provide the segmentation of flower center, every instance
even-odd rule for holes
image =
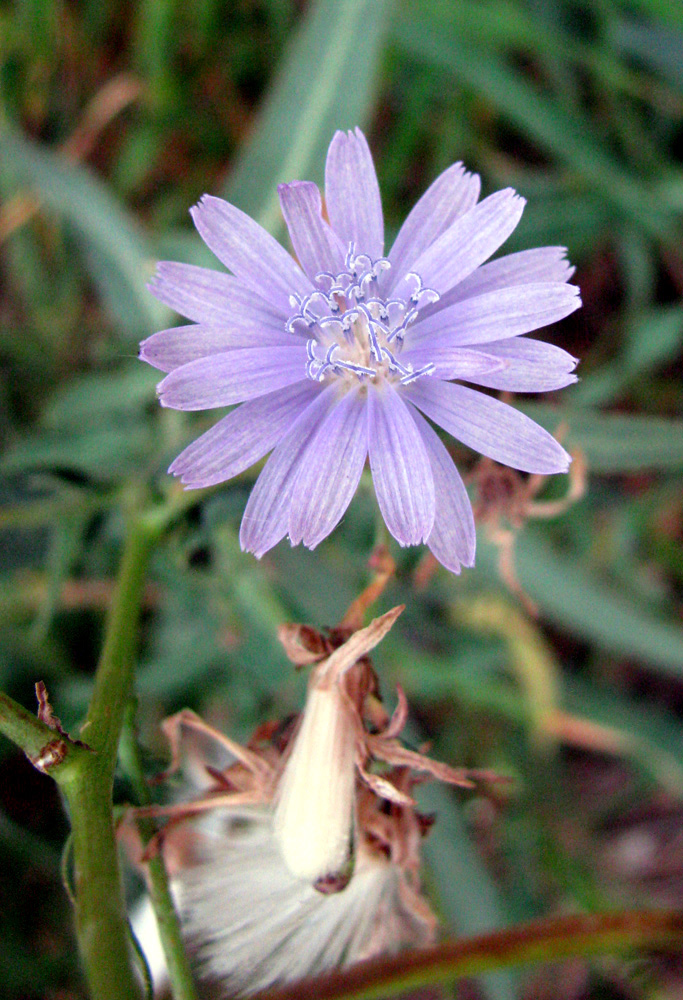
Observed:
[[[303,326],[309,334],[307,345],[308,362],[306,370],[309,378],[319,382],[341,379],[353,382],[367,379],[386,380],[407,384],[434,371],[434,365],[430,363],[416,369],[400,361],[404,338],[411,324],[415,322],[421,308],[439,300],[438,292],[424,286],[418,273],[410,272],[406,277],[414,287],[407,299],[380,297],[378,285],[381,274],[392,266],[387,258],[380,258],[374,261],[368,255],[355,253],[355,245],[351,244],[345,259],[345,270],[338,274],[322,271],[314,277],[315,290],[304,298],[292,294],[290,301],[296,311],[287,322],[287,329],[290,333]]]

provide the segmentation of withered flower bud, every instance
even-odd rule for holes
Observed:
[[[344,687],[345,674],[382,639],[402,610],[399,606],[376,620],[366,628],[358,631],[311,672],[307,701],[297,735],[278,788],[274,820],[274,830],[286,864],[295,876],[312,881],[335,875],[347,861],[352,833],[356,751],[359,722],[357,712]]]

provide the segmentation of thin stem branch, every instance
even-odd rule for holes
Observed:
[[[0,731],[17,745],[30,757],[37,756],[48,742],[54,738],[56,733],[21,705],[5,694],[0,691]]]
[[[645,910],[589,915],[576,915],[539,920],[522,925],[469,938],[446,941],[434,948],[360,963],[343,972],[335,972],[282,989],[259,994],[259,1000],[371,1000],[441,982],[449,982],[491,971],[528,963],[557,961],[568,957],[606,954],[638,948],[680,948],[683,943],[683,911],[659,910]]]
[[[62,732],[49,726],[7,695],[0,691],[0,731],[22,749],[34,766],[61,783],[69,779],[89,752],[85,746],[71,740]]]
[[[174,1000],[197,1000],[193,977],[183,942],[162,854],[158,852],[147,863],[149,891],[156,918]],[[120,747],[120,757],[123,768],[131,781],[138,806],[150,806],[152,802],[144,776],[135,729],[135,703],[132,699],[126,711]],[[156,831],[152,820],[140,818],[137,823],[144,843],[150,840]]]

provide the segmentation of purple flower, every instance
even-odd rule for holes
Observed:
[[[336,132],[326,157],[325,190],[329,223],[323,218],[320,192],[313,183],[297,181],[279,186],[280,202],[298,264],[264,229],[229,203],[206,195],[191,212],[199,234],[232,275],[178,263],[161,263],[150,287],[156,297],[193,321],[158,333],[143,342],[140,357],[168,374],[157,387],[161,404],[186,411],[240,404],[182,452],[169,468],[191,489],[213,485],[237,475],[272,450],[247,502],[240,533],[242,547],[260,557],[285,536],[313,548],[335,528],[353,497],[368,455],[377,499],[388,529],[402,546],[426,542],[441,563],[454,572],[474,563],[475,533],[472,510],[463,482],[447,451],[425,416],[477,452],[520,470],[543,474],[567,471],[571,458],[549,433],[509,406],[454,379],[501,391],[537,392],[555,390],[574,382],[576,359],[557,347],[519,336],[564,318],[581,305],[577,288],[566,283],[573,272],[562,248],[548,247],[517,253],[484,263],[513,232],[525,201],[509,188],[478,202],[480,179],[455,163],[436,179],[410,213],[386,257],[379,187],[366,139],[357,128],[354,133]]]

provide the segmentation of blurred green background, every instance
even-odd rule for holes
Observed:
[[[0,687],[31,708],[35,680],[43,679],[64,725],[76,727],[85,709],[121,549],[125,510],[134,495],[156,499],[177,489],[164,472],[173,456],[216,417],[162,411],[155,402],[156,373],[136,360],[138,340],[176,320],[144,288],[158,258],[215,264],[190,225],[188,209],[205,191],[226,196],[282,237],[275,187],[282,180],[320,177],[333,129],[363,125],[375,154],[390,237],[429,181],[456,159],[482,174],[485,193],[511,184],[528,199],[527,211],[505,251],[547,244],[567,245],[582,290],[584,309],[541,335],[582,358],[579,384],[551,398],[518,402],[587,460],[588,493],[561,516],[520,526],[514,559],[524,592],[540,607],[536,622],[501,579],[490,527],[481,526],[477,566],[457,579],[440,568],[420,587],[422,551],[392,549],[399,569],[379,608],[406,601],[407,611],[374,658],[390,703],[396,681],[404,685],[413,709],[416,740],[428,735],[437,755],[454,763],[496,768],[516,780],[483,796],[425,788],[423,802],[440,817],[427,845],[427,880],[446,927],[463,934],[565,910],[599,911],[610,906],[680,904],[683,892],[683,491],[683,368],[683,6],[674,0],[146,0],[133,5],[117,1],[19,0],[0,9]],[[140,730],[153,772],[166,752],[156,729],[162,716],[187,704],[241,738],[259,721],[297,709],[303,692],[276,641],[276,626],[285,619],[332,626],[368,579],[367,560],[380,535],[372,492],[363,486],[340,527],[313,553],[282,544],[260,563],[238,549],[239,520],[257,469],[218,489],[195,493],[155,556],[145,601],[138,676]],[[55,787],[5,741],[0,742],[0,958],[4,995],[12,1000],[83,1000],[60,872],[60,855],[68,828]],[[669,958],[574,962],[458,987],[461,999],[672,1000],[683,995],[683,962]],[[568,482],[556,476],[540,498],[561,498]],[[472,468],[473,455],[449,441],[461,469]]]

